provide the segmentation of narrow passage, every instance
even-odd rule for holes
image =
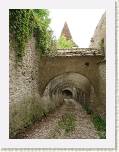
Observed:
[[[93,123],[91,121],[90,115],[87,114],[79,103],[76,102],[72,99],[66,99],[68,100],[64,102],[64,104],[55,111],[51,113],[45,118],[42,119],[42,121],[39,121],[34,124],[33,125],[32,127],[26,130],[26,132],[19,138],[32,139],[73,139],[95,139],[99,138],[99,137],[95,128],[94,127]]]

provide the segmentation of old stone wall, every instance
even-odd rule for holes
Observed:
[[[38,89],[39,69],[39,64],[40,58],[38,53],[35,48],[35,38],[32,37],[31,41],[30,39],[26,46],[25,53],[21,61],[18,60],[18,57],[16,57],[16,49],[10,43],[9,58],[9,90],[10,114],[10,137],[12,137],[18,133],[20,129],[21,131],[25,126],[30,125],[33,120],[33,115],[36,116],[36,111],[35,113],[36,107],[37,106],[38,107],[40,101],[40,97]]]
[[[40,70],[40,65],[39,67],[40,59],[39,53],[35,48],[35,39],[33,36],[32,39],[28,42],[26,46],[25,53],[22,60],[18,62],[18,58],[16,56],[16,49],[12,46],[14,45],[10,45],[9,56],[9,106],[9,114],[10,130],[9,134],[10,138],[13,138],[19,133],[29,126],[35,121],[42,118],[45,115],[52,110],[57,106],[59,106],[60,102],[59,104],[56,99],[56,101],[51,101],[49,97],[41,98],[39,90]]]
[[[104,13],[95,29],[93,37],[91,38],[91,42],[89,47],[92,48],[102,49],[102,44],[103,42],[102,41],[104,40],[104,46],[106,50],[106,13]]]
[[[96,104],[95,103],[95,108],[101,116],[105,118],[106,114],[106,13],[104,13],[99,22],[96,28],[93,36],[91,40],[91,43],[89,47],[99,49],[101,49],[105,56],[104,57],[101,62],[98,62],[98,72],[99,78],[97,87],[98,89],[99,98],[100,102]]]
[[[98,68],[99,72],[99,87],[100,99],[101,103],[99,107],[98,105],[98,111],[100,111],[101,115],[101,116],[105,118],[106,114],[106,61],[105,60],[100,63],[99,64],[99,70]]]
[[[47,56],[40,58],[39,54],[35,48],[35,39],[34,37],[27,43],[25,51],[22,61],[18,61],[16,54],[16,49],[10,44],[9,57],[9,91],[10,113],[10,138],[14,137],[18,133],[26,127],[32,124],[35,120],[39,119],[45,115],[59,105],[62,100],[62,96],[60,93],[56,95],[51,99],[49,95],[43,97],[43,94],[49,83],[52,80],[60,75],[62,75],[65,73],[76,73],[81,75],[87,78],[93,88],[90,96],[94,110],[98,112],[101,116],[105,117],[106,113],[106,62],[103,56],[55,56],[51,57]],[[90,47],[100,49],[101,45],[100,44],[103,38],[105,43],[106,23],[105,14],[104,14],[97,27],[94,34]],[[67,86],[67,81],[65,85],[64,78],[60,79],[62,84],[56,85],[56,88],[65,89],[65,87],[72,88],[72,83]],[[82,88],[79,89],[75,86],[78,92],[81,89],[86,91],[87,85],[88,85],[87,81],[80,81],[80,86],[82,82],[87,82],[82,84]],[[106,45],[103,49],[106,50]]]
[[[64,57],[59,57],[55,56],[57,57],[42,57],[40,67],[42,69],[44,69],[40,71],[40,88],[41,96],[45,89],[45,88],[50,81],[59,75],[70,72],[71,73],[77,73],[82,75],[88,79],[93,86],[96,92],[97,89],[98,77],[98,67],[97,62],[101,61],[104,58],[101,56],[72,56],[68,57],[62,56]]]
[[[39,94],[38,89],[39,70],[39,64],[40,58],[37,51],[35,49],[35,40],[33,37],[28,43],[26,47],[25,54],[23,57],[22,61],[18,62],[15,54],[16,52],[16,51],[12,46],[10,49],[10,58],[9,56],[10,65],[9,63],[10,72],[9,76],[10,80],[10,103],[16,102],[20,102],[26,96],[32,96],[35,94]]]

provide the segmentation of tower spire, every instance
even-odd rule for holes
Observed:
[[[64,36],[66,39],[72,41],[73,45],[73,47],[78,47],[78,45],[73,41],[72,36],[69,29],[67,22],[65,21],[63,28],[61,32],[61,33],[60,37]]]
[[[72,40],[72,37],[67,23],[65,20],[64,26],[62,30],[60,38],[62,36],[63,36],[68,40]]]

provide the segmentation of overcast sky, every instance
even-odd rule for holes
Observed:
[[[100,9],[50,9],[50,14],[51,22],[50,26],[54,32],[54,34],[58,40],[65,21],[67,22],[73,39],[76,44],[81,48],[85,47],[89,47],[91,37],[93,36],[95,29],[101,17],[105,11],[106,10]]]

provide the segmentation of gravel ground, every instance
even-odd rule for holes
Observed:
[[[99,137],[95,128],[94,127],[93,123],[91,122],[90,115],[87,115],[87,114],[79,103],[76,102],[71,99],[68,99],[68,100],[64,102],[64,104],[55,111],[54,112],[49,114],[46,118],[44,118],[40,121],[33,124],[31,128],[28,128],[25,132],[25,133],[20,135],[19,138],[30,139],[98,139]],[[58,127],[58,123],[66,113],[72,113],[75,117],[76,118],[75,125],[75,129],[67,134],[64,131],[64,130]]]

